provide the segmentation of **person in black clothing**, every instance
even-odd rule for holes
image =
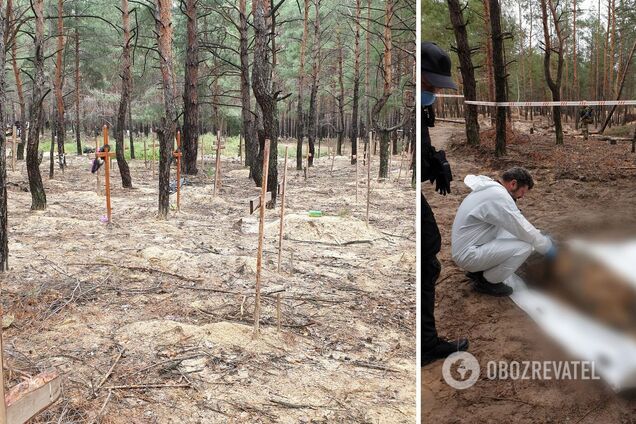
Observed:
[[[452,179],[452,173],[444,151],[437,151],[431,144],[429,128],[434,126],[435,118],[432,105],[435,99],[435,91],[439,88],[457,89],[456,85],[451,78],[451,63],[450,58],[446,52],[433,43],[424,42],[421,49],[422,90],[421,94],[422,112],[421,137],[422,143],[420,150],[422,162],[422,181],[429,181],[436,184],[436,191],[443,196],[451,192],[450,183]],[[422,327],[422,365],[444,358],[454,352],[468,349],[468,340],[464,338],[453,341],[448,341],[438,336],[435,325],[434,311],[435,293],[435,284],[441,270],[441,265],[436,256],[441,248],[441,236],[433,213],[423,193],[421,193],[421,235]]]

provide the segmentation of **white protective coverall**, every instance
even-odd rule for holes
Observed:
[[[458,209],[452,229],[452,258],[458,266],[469,272],[483,271],[484,278],[492,283],[500,283],[509,277],[518,269],[534,250],[544,255],[551,248],[552,242],[524,218],[512,197],[500,183],[486,176],[467,175],[463,182],[473,190],[463,201]]]

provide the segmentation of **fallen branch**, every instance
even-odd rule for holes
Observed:
[[[108,371],[103,377],[99,383],[96,388],[96,391],[99,391],[102,386],[106,381],[111,374],[117,364],[121,358],[125,350],[126,349],[122,349],[117,357]]]
[[[171,388],[187,388],[191,387],[190,384],[160,384],[151,383],[147,384],[130,385],[108,386],[103,388],[110,390],[129,390],[148,389]]]

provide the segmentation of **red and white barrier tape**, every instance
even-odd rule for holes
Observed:
[[[464,103],[474,105],[498,107],[513,107],[536,106],[602,106],[625,105],[636,105],[636,100],[620,100],[598,101],[546,101],[540,102],[536,101],[524,102],[501,102],[479,101],[465,100]],[[436,94],[436,97],[445,98],[464,98],[464,95],[454,94]]]

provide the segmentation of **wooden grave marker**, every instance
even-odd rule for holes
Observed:
[[[173,152],[173,157],[176,158],[176,179],[177,199],[176,201],[177,211],[180,211],[180,189],[181,181],[180,183],[181,163],[181,159],[182,155],[181,148],[181,143],[180,132],[178,129],[176,133],[176,138],[177,148],[175,152]]]
[[[367,227],[369,223],[370,196],[370,186],[371,180],[370,176],[371,174],[371,153],[370,149],[373,141],[373,137],[372,132],[369,132],[369,142],[367,145],[368,147],[366,156],[367,158],[367,189],[366,220]]]
[[[111,221],[112,212],[111,208],[110,187],[110,163],[111,159],[115,156],[115,152],[110,152],[110,149],[108,137],[108,129],[107,125],[103,125],[104,145],[104,151],[102,152],[96,151],[96,157],[104,159],[104,173],[106,201],[107,221],[109,224]]]
[[[280,272],[281,263],[282,243],[284,228],[285,199],[286,193],[287,164],[288,156],[288,146],[285,147],[285,156],[283,173],[282,190],[279,184],[279,189],[281,192],[281,206],[280,219],[279,232],[278,251],[277,272],[281,273]]]
[[[257,337],[260,329],[260,310],[261,292],[260,294],[261,284],[262,256],[263,252],[264,227],[265,211],[265,200],[267,193],[268,172],[269,162],[270,140],[266,138],[265,142],[263,160],[263,171],[261,192],[260,199],[259,222],[258,249],[257,253],[256,274],[255,297],[254,322],[254,337]]]
[[[221,165],[221,157],[220,159],[221,150],[225,149],[225,146],[221,138],[220,130],[217,131],[216,149],[215,172],[213,197],[217,197],[216,196],[219,190],[221,175],[220,167]]]

